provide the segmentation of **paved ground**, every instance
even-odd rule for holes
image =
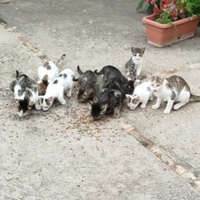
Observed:
[[[111,64],[116,66],[124,72],[124,64],[131,57],[130,46],[146,46],[146,51],[144,55],[144,72],[158,73],[168,76],[171,69],[177,69],[173,71],[185,78],[191,87],[193,93],[200,94],[199,88],[200,60],[200,28],[197,29],[196,37],[161,49],[152,46],[146,43],[145,28],[141,21],[145,13],[136,13],[137,2],[129,0],[123,2],[119,0],[102,1],[86,0],[80,2],[65,0],[45,0],[41,1],[37,0],[15,0],[11,1],[0,1],[0,19],[4,20],[7,24],[2,23],[0,27],[0,122],[1,126],[0,145],[1,170],[0,181],[0,199],[5,200],[21,199],[25,200],[78,199],[103,199],[172,200],[200,200],[200,146],[199,103],[191,103],[178,111],[174,111],[169,115],[163,115],[164,106],[156,111],[151,109],[151,102],[145,110],[139,108],[132,112],[124,105],[121,119],[107,118],[97,122],[93,122],[90,115],[90,105],[77,103],[75,91],[65,107],[57,104],[47,113],[35,111],[31,115],[22,119],[17,116],[12,93],[8,90],[8,86],[17,68],[37,79],[37,69],[43,62],[46,57],[55,60],[66,52],[67,58],[62,68],[71,68],[75,71],[78,64],[84,69],[99,69],[105,65]]]

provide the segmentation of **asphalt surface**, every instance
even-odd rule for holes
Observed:
[[[47,59],[56,60],[65,52],[67,58],[61,69],[70,68],[76,72],[76,66],[80,65],[83,70],[90,69],[101,69],[104,65],[112,64],[125,73],[124,65],[131,55],[130,46],[146,46],[143,74],[148,72],[165,76],[177,74],[183,77],[189,84],[193,93],[200,95],[200,84],[199,80],[200,68],[200,30],[199,26],[194,38],[163,48],[157,48],[146,43],[145,28],[141,21],[145,13],[136,13],[137,2],[129,1],[92,1],[86,0],[79,2],[74,1],[30,0],[26,1],[15,0],[13,1],[0,1],[0,19],[3,20],[0,26],[0,121],[1,125],[0,146],[1,169],[0,182],[0,199],[23,199],[27,200],[38,199],[96,199],[179,200],[200,200],[200,146],[199,103],[191,103],[176,111],[172,111],[170,115],[163,114],[165,103],[157,110],[152,110],[151,106],[155,101],[149,103],[146,109],[129,110],[124,103],[120,118],[107,117],[100,121],[94,122],[90,115],[90,104],[78,104],[75,89],[71,99],[67,99],[67,105],[63,106],[57,103],[47,112],[33,111],[31,115],[23,118],[17,116],[13,94],[8,90],[8,86],[16,70],[19,69],[37,80],[37,68]]]

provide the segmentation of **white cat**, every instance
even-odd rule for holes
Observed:
[[[144,82],[143,82],[136,86],[132,95],[126,94],[127,104],[127,105],[131,110],[135,109],[141,102],[141,108],[146,108],[146,106],[149,100],[153,100],[154,96],[153,89],[153,84],[150,79],[148,79]]]
[[[39,96],[38,100],[38,104],[42,110],[47,111],[52,105],[55,98],[57,98],[60,103],[64,105],[65,103],[66,105],[66,101],[64,98],[64,93],[66,93],[68,97],[71,97],[73,87],[73,83],[74,73],[71,69],[65,69],[60,73],[58,77],[51,82],[49,84],[47,88],[46,92],[44,96]]]

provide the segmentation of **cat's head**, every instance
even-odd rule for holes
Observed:
[[[38,101],[35,105],[36,110],[41,110],[42,108],[43,111],[47,111],[51,106],[53,103],[53,99],[54,101],[53,97],[46,98],[45,96],[39,96],[38,99]]]
[[[140,60],[143,55],[145,51],[145,47],[143,48],[139,48],[131,47],[131,49],[134,60]]]
[[[82,89],[80,88],[79,87],[77,96],[79,103],[84,103],[90,100],[93,100],[94,93],[94,89],[90,88],[92,89]]]
[[[91,114],[94,120],[98,120],[99,119],[105,114],[106,114],[106,111],[108,107],[108,104],[106,103],[101,102],[97,102],[92,104],[91,105]]]
[[[164,80],[165,79],[158,76],[153,76],[151,80],[154,93],[155,92],[156,92],[160,89],[163,84]]]
[[[31,110],[34,104],[29,98],[25,98],[23,99],[16,99],[16,103],[18,110],[18,115],[21,117],[28,114],[30,110]]]
[[[136,95],[132,95],[126,94],[127,105],[129,108],[129,109],[133,110],[139,105],[140,101],[140,97]]]
[[[128,94],[132,94],[134,89],[135,78],[134,80],[130,80],[126,83],[125,84],[125,90],[127,91],[124,91]]]

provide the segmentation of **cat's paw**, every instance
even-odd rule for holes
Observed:
[[[60,103],[63,105],[67,104],[66,103],[66,100],[62,100]]]
[[[146,105],[142,104],[141,105],[140,107],[143,109],[146,108]]]
[[[152,106],[152,109],[158,109],[159,107],[159,106],[155,104],[155,105]]]
[[[115,112],[114,115],[115,118],[120,118],[120,113],[119,112]]]
[[[170,110],[169,109],[165,109],[163,113],[165,114],[169,114],[170,112]]]

